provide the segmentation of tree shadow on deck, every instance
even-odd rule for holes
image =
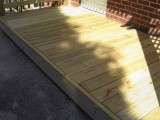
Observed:
[[[66,78],[70,78],[81,86],[93,97],[92,100],[100,102],[100,106],[95,105],[95,107],[88,107],[90,103],[82,103],[86,100],[79,96],[78,92],[72,89],[71,94],[73,94],[76,103],[81,104],[84,110],[88,112],[96,118],[98,118],[101,120],[105,119],[104,114],[97,109],[102,105],[106,106],[109,110],[122,119],[133,119],[135,120],[140,118],[147,114],[151,109],[155,108],[156,102],[149,110],[143,110],[148,107],[143,107],[149,103],[144,101],[143,101],[146,96],[140,99],[143,94],[147,95],[143,86],[143,82],[141,80],[144,74],[148,75],[142,68],[141,61],[143,61],[143,54],[135,54],[133,53],[139,51],[140,47],[137,51],[132,50],[137,45],[129,41],[132,37],[127,34],[132,34],[133,30],[122,29],[119,24],[117,26],[117,23],[109,20],[102,21],[103,17],[101,20],[96,18],[94,19],[89,15],[80,17],[80,14],[78,15],[78,12],[82,13],[81,9],[68,10],[69,14],[77,15],[79,16],[77,20],[74,18],[70,18],[65,11],[64,14],[59,11],[56,12],[64,17],[57,21],[56,20],[47,26],[45,23],[45,33],[47,29],[55,32],[53,33],[49,34],[47,40],[45,34],[43,38],[43,31],[40,31],[37,35],[38,39],[33,42],[37,48],[53,62],[63,71]],[[40,33],[42,36],[38,37]],[[44,30],[44,27],[40,28]],[[102,109],[106,111],[106,108]],[[140,105],[144,102],[142,106]],[[134,34],[133,40],[135,36]],[[112,117],[114,116],[112,113]]]
[[[75,82],[81,86],[90,94],[89,96],[93,95],[93,101],[97,101],[101,102],[101,105],[105,105],[108,107],[112,107],[113,110],[117,111],[115,104],[115,102],[110,101],[109,104],[105,102],[111,98],[119,93],[118,89],[122,85],[123,81],[121,78],[125,76],[123,72],[122,65],[127,66],[126,63],[122,62],[124,56],[121,56],[117,49],[121,49],[119,45],[119,40],[117,37],[113,38],[114,33],[110,30],[113,26],[111,25],[115,24],[110,21],[110,24],[107,24],[105,18],[94,17],[91,15],[80,15],[82,13],[81,9],[73,9],[71,10],[66,9],[65,14],[63,14],[59,11],[56,12],[65,18],[58,20],[53,21],[50,25],[45,25],[46,31],[49,27],[54,32],[49,35],[47,39],[47,44],[42,41],[46,41],[46,37],[40,36],[40,40],[35,40],[34,43],[37,48],[42,51],[44,55],[45,55],[61,69],[67,77],[71,78]],[[92,107],[89,105],[93,102],[85,103],[85,98],[81,97],[78,92],[72,89],[71,93],[77,103],[81,105],[83,104],[83,109],[88,112],[95,117],[103,120],[105,115],[98,110],[99,106],[92,104]],[[66,12],[70,12],[68,14],[79,15],[77,18],[68,17]],[[113,47],[109,45],[114,41],[115,43]],[[120,95],[118,99],[123,99]],[[103,29],[105,23],[106,28]],[[121,58],[118,62],[117,58]],[[68,89],[69,86],[64,86]],[[119,110],[123,108],[122,106]],[[121,63],[121,66],[118,64]],[[118,35],[121,36],[121,34]]]
[[[82,15],[82,9],[65,9],[58,9],[49,13],[49,9],[36,16],[33,14],[31,14],[31,25],[23,21],[19,21],[20,28],[15,29],[19,34],[40,51],[52,62],[62,71],[65,78],[70,78],[85,90],[93,97],[94,101],[98,101],[102,104],[93,106],[95,109],[91,109],[86,105],[90,103],[83,103],[83,97],[79,96],[79,93],[73,89],[70,91],[73,95],[77,103],[84,104],[83,109],[101,120],[105,119],[102,113],[98,109],[101,105],[106,107],[120,118],[125,119],[138,119],[149,111],[143,111],[142,107],[149,103],[146,103],[142,106],[140,106],[143,99],[139,100],[142,97],[138,95],[140,90],[141,95],[145,93],[145,89],[140,88],[147,88],[137,85],[141,82],[141,77],[143,77],[146,72],[142,70],[141,61],[143,61],[143,57],[138,54],[135,54],[135,48],[137,44],[130,42],[131,36],[128,36],[128,34],[132,34],[132,30],[123,29],[120,25],[115,22],[99,17],[101,16],[95,17],[91,15]],[[38,109],[44,109],[44,111],[51,111],[48,109],[55,109],[49,107],[49,103],[58,96],[54,95],[51,101],[43,101],[47,104],[42,106]],[[48,93],[43,91],[36,92],[33,99],[38,101],[38,97],[45,97]],[[52,112],[50,112],[44,116],[47,120],[54,119]],[[32,92],[36,86],[36,82],[32,87],[27,89]],[[27,103],[21,106],[28,110]],[[21,26],[21,22],[27,26]],[[69,15],[78,16],[74,18]],[[38,20],[36,24],[34,17]],[[45,16],[48,19],[41,19]],[[141,34],[137,32],[139,36],[143,34]],[[18,97],[16,94],[14,97]],[[139,51],[139,47],[137,51]]]

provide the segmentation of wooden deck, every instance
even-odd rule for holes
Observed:
[[[21,49],[25,51],[28,56],[56,83],[85,111],[93,118],[97,120],[119,119],[128,120],[146,119],[147,120],[151,119],[158,120],[157,114],[159,113],[160,87],[160,73],[159,38],[153,37],[145,34],[141,32],[105,18],[106,17],[89,12],[79,8],[62,7],[57,9],[53,8],[35,11],[31,11],[3,17],[1,19],[0,26],[13,40]]]

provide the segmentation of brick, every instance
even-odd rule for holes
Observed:
[[[142,9],[142,5],[141,5],[137,3],[132,3],[132,7]]]
[[[156,10],[156,9],[151,7],[145,6],[143,6],[143,10],[145,10],[149,12],[155,12]]]
[[[120,17],[117,19],[123,23],[127,24],[127,23],[130,21],[122,17]]]
[[[142,24],[140,25],[145,25],[146,23],[144,20],[136,18],[135,21],[137,23]]]
[[[153,2],[157,2],[157,0],[149,0],[147,1]]]
[[[118,20],[118,16],[112,15],[110,15],[111,20],[112,19],[115,19],[117,21]]]
[[[116,7],[120,8],[125,9],[125,5],[121,4],[116,4]]]
[[[130,12],[130,15],[137,18],[140,18],[142,16],[139,14],[134,12]]]
[[[140,9],[137,9],[137,13],[139,13],[139,14],[148,16],[150,14],[148,12]]]
[[[118,3],[122,3],[122,0],[111,0],[114,2]]]
[[[124,9],[120,9],[121,12],[126,15],[127,14],[129,14],[129,11]]]
[[[160,8],[160,4],[154,3],[150,3],[150,5],[151,7],[159,9]]]
[[[111,1],[115,4],[114,13],[114,18],[112,15],[112,19],[117,20],[126,24],[131,24],[135,26],[136,28],[146,32],[149,31],[150,28],[154,28],[154,30],[157,26],[159,28],[159,32],[157,32],[159,35],[160,33],[160,0],[122,0],[118,2],[116,1],[118,0],[108,0]],[[155,34],[156,32],[151,32]],[[118,17],[115,17],[116,16]]]
[[[127,0],[129,1],[137,3],[139,1],[137,0]]]
[[[141,4],[149,6],[149,2],[145,0],[138,0],[138,3]]]
[[[141,15],[141,19],[149,22],[151,21],[151,17],[149,17]]]
[[[133,12],[137,12],[137,9],[129,6],[126,6],[126,10]]]
[[[131,2],[124,0],[122,0],[122,4],[126,5],[131,6]]]
[[[149,17],[160,19],[160,15],[159,14],[149,13]]]

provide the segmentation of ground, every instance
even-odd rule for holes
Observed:
[[[91,118],[82,111],[69,97],[65,95],[65,93],[60,90],[60,88],[55,85],[33,62],[12,42],[10,38],[0,30],[0,120],[91,120]]]

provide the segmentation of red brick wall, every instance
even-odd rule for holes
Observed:
[[[107,14],[106,12],[107,17],[108,17],[117,21],[119,21],[125,23],[129,25],[133,25],[137,28],[147,32],[152,33],[150,34],[160,35],[160,0],[108,0],[107,3]]]

